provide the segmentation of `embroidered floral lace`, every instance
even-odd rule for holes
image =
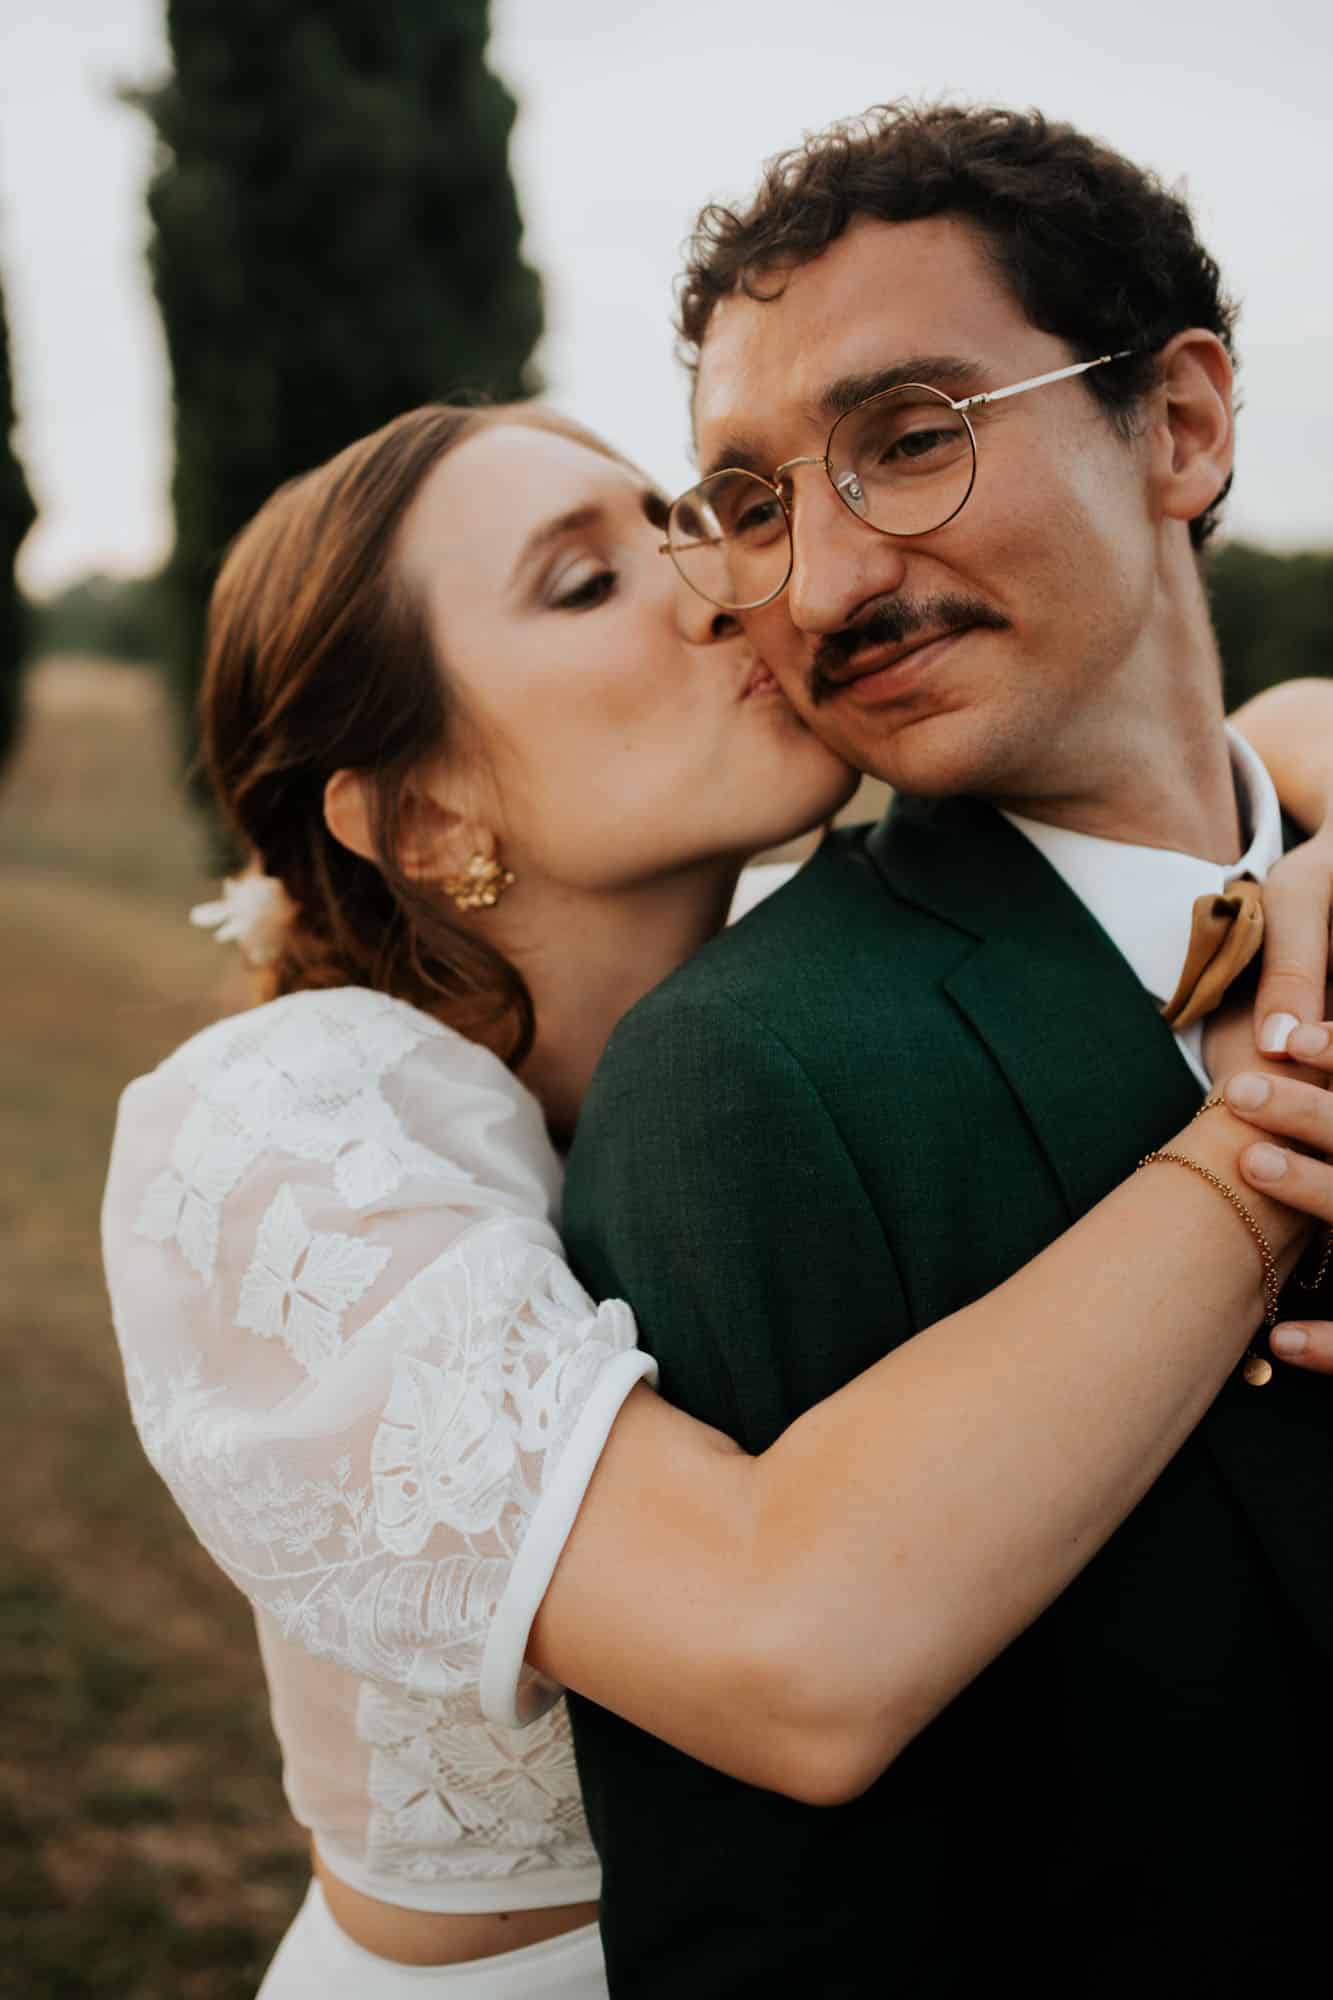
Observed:
[[[552,1224],[561,1176],[536,1103],[495,1058],[410,1007],[358,988],[291,996],[215,1025],[123,1095],[102,1221],[108,1281],[134,1417],[146,1450],[200,1539],[254,1605],[292,1806],[334,1871],[364,1891],[413,1908],[492,1909],[566,1903],[597,1894],[560,1692],[522,1665],[528,1630],[613,1419],[634,1382],[653,1375],[623,1303],[594,1306],[566,1268]]]

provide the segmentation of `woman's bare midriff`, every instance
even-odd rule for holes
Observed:
[[[494,1912],[452,1913],[412,1910],[386,1903],[352,1888],[327,1870],[312,1843],[312,1862],[334,1921],[360,1948],[390,1961],[418,1967],[454,1965],[523,1948],[566,1933],[596,1920],[597,1904],[590,1902],[546,1908]]]

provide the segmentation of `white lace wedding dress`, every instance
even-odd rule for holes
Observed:
[[[198,1536],[254,1606],[291,1806],[333,1873],[364,1892],[413,1909],[479,1911],[567,1904],[597,1897],[599,1872],[583,1818],[563,1701],[522,1663],[529,1628],[609,1428],[631,1386],[654,1373],[624,1304],[593,1305],[564,1265],[554,1224],[561,1172],[535,1102],[496,1058],[409,1006],[359,988],[293,995],[214,1025],[125,1091],[104,1206],[104,1259],[135,1420],[146,1449]]]

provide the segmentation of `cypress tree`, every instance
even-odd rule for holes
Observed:
[[[532,388],[529,360],[542,327],[539,279],[519,258],[520,217],[507,163],[514,102],[485,64],[489,0],[167,0],[173,74],[162,86],[132,98],[152,117],[160,146],[148,203],[155,230],[149,256],[174,380],[176,544],[168,579],[177,613],[173,648],[187,702],[197,682],[206,596],[227,543],[278,484],[414,404],[461,395],[507,398]]]
[[[15,577],[15,560],[20,546],[35,517],[35,508],[11,440],[15,418],[9,360],[8,331],[3,298],[0,294],[0,765],[13,749],[19,725],[22,668],[27,636],[26,612]]]

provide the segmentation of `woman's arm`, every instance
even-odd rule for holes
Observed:
[[[1257,1247],[1228,1203],[1196,1174],[1165,1163],[1133,1176],[999,1290],[923,1332],[801,1419],[758,1458],[639,1388],[619,1416],[532,1630],[527,1657],[546,1673],[695,1756],[751,1782],[821,1803],[849,1799],[1063,1590],[1141,1497],[1205,1413],[1263,1315]],[[1235,1187],[1243,1187],[1237,1153],[1255,1135],[1226,1110],[1210,1110],[1171,1143]],[[1283,1199],[1333,1218],[1333,1169],[1298,1158]],[[1244,1197],[1287,1266],[1305,1236],[1300,1219],[1256,1190]]]
[[[1312,833],[1323,825],[1333,807],[1333,680],[1308,678],[1287,681],[1271,687],[1241,706],[1229,719],[1232,726],[1251,744],[1270,773],[1284,810],[1301,826]]]
[[[1269,770],[1286,813],[1314,836],[1286,856],[1271,873],[1265,887],[1266,932],[1262,974],[1254,1009],[1255,1042],[1270,1053],[1283,1054],[1286,1035],[1295,1024],[1320,1022],[1325,1017],[1329,956],[1330,917],[1333,912],[1333,680],[1300,679],[1279,684],[1246,703],[1229,720],[1251,744]]]

